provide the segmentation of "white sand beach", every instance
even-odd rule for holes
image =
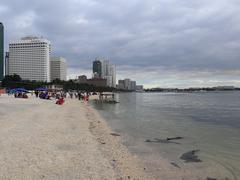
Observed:
[[[55,101],[41,100],[33,97],[28,99],[16,99],[10,96],[2,95],[0,99],[0,179],[14,179],[18,180],[39,179],[65,179],[63,180],[81,179],[152,179],[139,162],[138,158],[130,154],[126,148],[120,142],[120,137],[110,135],[112,131],[98,113],[88,105],[76,100],[67,99],[63,106],[55,105]]]

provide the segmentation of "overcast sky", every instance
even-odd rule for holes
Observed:
[[[65,57],[68,62],[68,77],[84,74],[91,75],[92,61],[97,57],[104,57],[109,59],[112,63],[117,65],[117,78],[129,78],[136,79],[139,84],[143,84],[147,87],[177,87],[231,85],[240,86],[240,0],[234,0],[121,0],[9,0],[0,0],[0,20],[5,24],[5,43],[7,47],[9,41],[18,39],[24,36],[30,35],[43,36],[51,41],[53,55]]]

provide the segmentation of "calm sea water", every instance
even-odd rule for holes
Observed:
[[[119,94],[119,104],[109,104],[93,103],[93,106],[98,109],[101,114],[115,131],[121,134],[123,142],[129,149],[133,153],[139,156],[145,164],[148,171],[158,177],[164,175],[166,179],[173,179],[174,176],[164,172],[184,174],[181,178],[191,179],[187,172],[191,171],[197,179],[205,179],[208,177],[220,179],[240,179],[240,92],[217,92],[213,93],[125,93]],[[187,163],[180,159],[181,155],[192,150],[200,150],[198,155],[202,162],[196,163]],[[145,142],[147,139],[154,140],[154,138],[163,139],[178,136],[184,137],[184,139],[173,141],[174,143],[163,143]],[[162,163],[162,158],[170,165],[165,167]]]

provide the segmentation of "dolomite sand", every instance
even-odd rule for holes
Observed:
[[[55,105],[55,101],[41,100],[33,97],[28,99],[16,99],[3,94],[0,98],[0,179],[14,179],[18,180],[47,179],[53,180],[58,179],[62,180],[85,179],[101,180],[128,179],[152,179],[151,175],[146,172],[144,167],[141,166],[137,157],[130,154],[126,148],[120,142],[120,137],[110,135],[112,131],[96,111],[89,106],[76,100],[67,99],[65,104],[62,106]]]

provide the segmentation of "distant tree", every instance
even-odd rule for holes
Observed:
[[[22,80],[22,79],[19,75],[15,74],[13,75],[6,75],[3,80],[4,81],[8,81],[21,82]]]
[[[56,80],[55,78],[52,82],[52,83],[57,84],[62,84],[62,82],[58,77]]]

